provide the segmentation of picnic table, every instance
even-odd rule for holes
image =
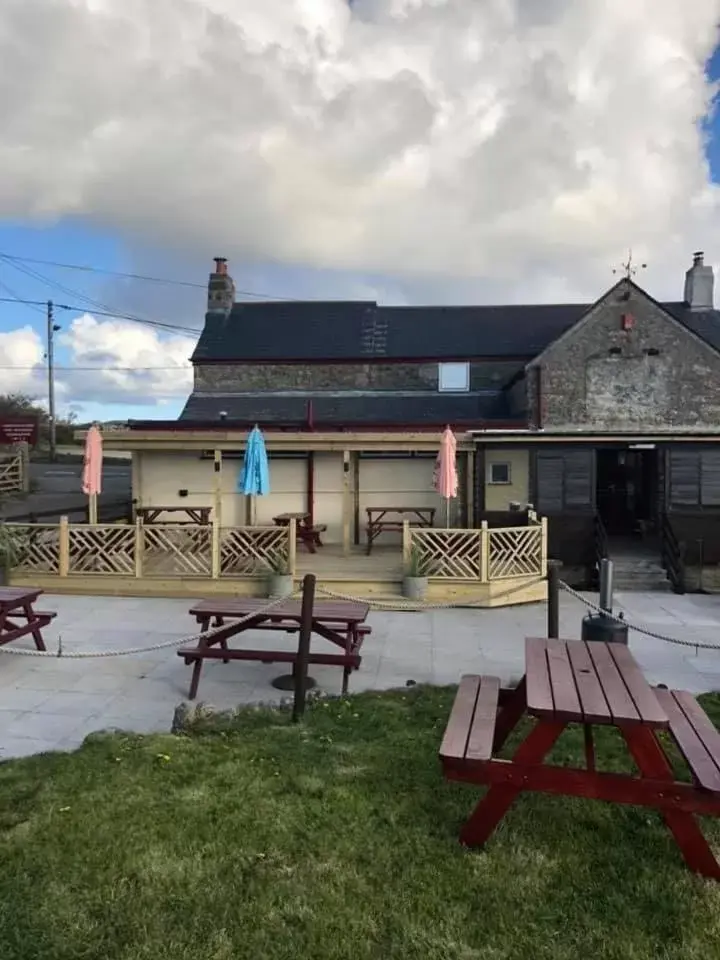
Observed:
[[[497,677],[463,676],[439,752],[446,778],[490,787],[461,831],[461,842],[471,847],[484,845],[521,791],[534,791],[644,806],[660,811],[689,868],[704,876],[720,880],[720,867],[694,818],[698,815],[720,815],[720,735],[691,693],[650,687],[628,648],[623,644],[530,638],[526,640],[526,674],[514,690],[501,690]],[[637,776],[597,771],[595,761],[594,729],[598,726],[613,726],[619,730],[639,772]],[[561,734],[572,722],[584,726],[585,769],[548,765],[544,760]],[[535,724],[509,760],[498,756],[505,742],[524,714],[535,718]],[[664,740],[671,739],[685,758],[693,783],[676,781]]]
[[[404,522],[407,518],[412,525],[419,527],[433,527],[436,508],[430,507],[385,506],[386,507],[366,507],[367,521],[366,529],[367,541],[367,555],[371,554],[372,546],[375,539],[384,532],[391,531],[402,531]]]
[[[176,506],[149,506],[136,508],[136,516],[148,524],[156,523],[162,513],[179,514],[184,514],[187,519],[169,521],[175,523],[189,523],[206,525],[210,523],[211,507],[197,507],[186,505]]]
[[[196,646],[180,648],[177,652],[187,664],[193,664],[189,700],[196,697],[204,659],[222,659],[224,663],[234,660],[292,663],[294,669],[297,662],[297,651],[270,649],[241,649],[228,647],[227,640],[250,629],[299,634],[301,617],[301,601],[296,599],[289,599],[267,611],[268,601],[263,599],[243,598],[220,598],[198,602],[189,612],[200,626],[201,634]],[[369,605],[361,602],[341,601],[322,601],[313,604],[312,632],[341,648],[343,653],[309,652],[308,663],[343,666],[343,694],[347,693],[350,672],[359,668],[361,662],[360,651],[364,639],[372,630],[365,622],[369,611]],[[225,627],[205,640],[202,635],[210,629],[212,621],[212,627]],[[243,622],[237,622],[244,617],[251,617]]]
[[[309,512],[287,512],[273,516],[273,522],[278,526],[287,527],[294,518],[296,522],[296,536],[307,548],[310,553],[316,553],[316,546],[323,546],[321,536],[327,529],[327,525],[314,525],[311,521],[311,516]]]
[[[17,587],[0,587],[0,646],[27,635],[31,634],[38,650],[45,652],[46,648],[42,635],[42,628],[49,625],[57,614],[53,612],[35,610],[33,605],[43,591],[37,588]]]

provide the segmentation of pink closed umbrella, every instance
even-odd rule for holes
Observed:
[[[88,515],[90,524],[97,524],[97,497],[102,491],[102,474],[103,446],[102,435],[97,425],[93,424],[87,431],[85,442],[82,481],[82,492],[89,497]]]
[[[439,495],[446,500],[446,527],[449,527],[449,500],[457,497],[458,489],[458,481],[456,459],[456,438],[448,425],[444,430],[435,466],[433,481],[434,488]]]

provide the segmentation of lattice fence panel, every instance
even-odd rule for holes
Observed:
[[[143,530],[142,571],[144,575],[173,577],[181,576],[212,577],[212,529],[211,525],[179,524],[158,525],[145,524]]]
[[[13,492],[23,489],[23,459],[21,454],[0,455],[0,494]]]
[[[481,579],[482,561],[482,534],[480,530],[453,529],[411,529],[411,550],[414,550],[418,561],[419,575],[434,579],[477,580]]]
[[[289,529],[281,527],[242,527],[223,529],[221,533],[220,556],[220,574],[245,576],[266,573],[272,570],[278,571],[289,563]]]
[[[24,573],[40,573],[59,574],[60,542],[60,529],[58,525],[24,525],[8,523],[4,525],[4,529],[11,542],[14,555],[12,566],[14,570]]]
[[[489,555],[488,568],[490,581],[525,576],[540,575],[542,571],[542,528],[536,525],[525,527],[490,529],[488,533],[489,539]]]
[[[83,574],[133,576],[135,572],[135,532],[133,527],[118,525],[74,525],[68,525],[68,554],[69,558],[68,573],[72,575]]]

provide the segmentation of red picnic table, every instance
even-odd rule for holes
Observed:
[[[689,868],[706,877],[720,879],[720,867],[695,819],[698,814],[720,816],[720,734],[690,692],[650,687],[629,649],[622,644],[527,638],[525,676],[514,690],[500,690],[500,681],[495,677],[463,676],[440,749],[440,757],[446,778],[490,787],[462,829],[460,841],[469,846],[483,846],[521,791],[534,791],[650,807],[660,811]],[[593,731],[597,725],[618,727],[640,774],[636,776],[596,771]],[[544,761],[561,734],[572,723],[584,725],[586,769],[554,766]],[[675,741],[691,772],[693,783],[677,781],[660,736],[663,730]],[[510,760],[499,757],[499,751],[524,714],[536,721]]]
[[[57,613],[53,612],[35,610],[33,604],[43,592],[41,589],[24,587],[0,587],[0,646],[30,634],[33,636],[36,648],[41,651],[46,650],[41,630],[50,623]]]
[[[252,598],[219,598],[201,601],[189,610],[200,626],[201,632],[196,646],[180,648],[177,652],[187,664],[194,664],[188,699],[196,698],[203,659],[222,659],[224,663],[234,660],[292,663],[294,670],[298,657],[297,651],[270,649],[246,649],[228,648],[227,639],[249,630],[299,633],[301,618],[301,600],[289,599],[267,610],[268,600]],[[343,695],[347,692],[350,672],[359,668],[361,662],[360,651],[364,639],[372,630],[365,622],[370,606],[366,603],[334,600],[313,603],[312,632],[342,648],[342,653],[309,652],[308,663],[343,666]],[[224,628],[207,638],[203,636],[210,628],[212,620],[213,628],[220,627]],[[291,677],[281,688],[292,688]]]

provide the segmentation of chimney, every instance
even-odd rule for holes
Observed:
[[[693,266],[686,272],[684,294],[684,301],[689,307],[691,311],[708,311],[714,309],[714,275],[712,267],[704,264],[704,253],[700,251],[693,254]]]
[[[229,315],[235,300],[235,285],[228,273],[227,260],[221,257],[215,257],[215,270],[209,275],[208,290],[207,313]]]

